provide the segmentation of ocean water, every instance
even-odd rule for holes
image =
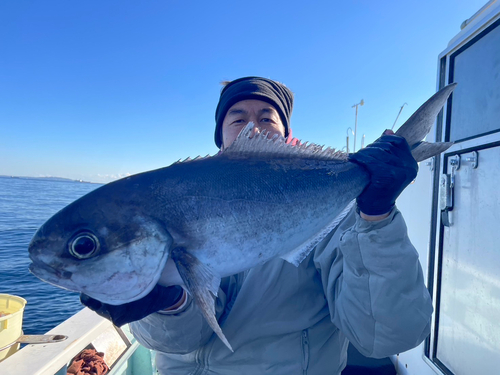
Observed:
[[[59,210],[80,197],[100,186],[99,184],[82,183],[69,181],[58,181],[22,178],[0,177],[0,293],[13,294],[24,298],[28,302],[24,312],[23,327],[24,334],[44,334],[83,308],[79,301],[78,293],[67,291],[48,284],[41,281],[31,274],[28,269],[30,262],[28,254],[28,245],[36,230],[48,219]]]

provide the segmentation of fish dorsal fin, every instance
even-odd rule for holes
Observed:
[[[325,148],[316,144],[299,142],[297,145],[287,144],[285,138],[274,134],[271,138],[268,131],[254,132],[255,126],[253,122],[249,122],[241,132],[236,139],[222,154],[223,155],[232,158],[246,158],[253,157],[276,158],[280,157],[322,160],[347,161],[347,154],[329,147]]]
[[[197,161],[205,159],[212,157],[212,156],[209,155],[203,156],[200,155],[194,158],[188,157],[184,159],[185,160],[180,159],[174,162],[173,164],[178,164],[187,163],[195,161]]]

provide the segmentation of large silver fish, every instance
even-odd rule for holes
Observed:
[[[307,255],[339,222],[339,216],[369,183],[369,175],[363,168],[347,160],[347,155],[313,145],[290,146],[276,136],[270,139],[264,132],[251,137],[253,125],[249,124],[227,150],[215,156],[176,163],[168,167],[131,176],[108,184],[91,192],[58,212],[37,231],[30,244],[31,272],[44,281],[73,291],[82,292],[102,302],[115,305],[131,302],[147,295],[158,282],[163,285],[175,283],[175,273],[181,277],[177,282],[185,285],[212,328],[227,346],[231,348],[217,323],[214,312],[214,297],[217,293],[221,278],[240,272],[279,256],[297,266]],[[438,92],[421,107],[396,133],[406,138],[417,162],[446,150],[452,144],[420,142],[430,130],[438,113],[455,87],[450,85]]]

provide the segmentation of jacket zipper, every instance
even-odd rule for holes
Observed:
[[[207,343],[207,344],[198,349],[196,356],[196,361],[198,365],[194,372],[190,375],[200,375],[208,373],[209,367],[209,362],[210,358],[215,342],[218,338],[214,332]]]
[[[307,371],[309,362],[309,346],[308,331],[303,329],[301,338],[302,344],[302,352],[303,356],[302,359],[302,363],[303,375],[307,375]]]

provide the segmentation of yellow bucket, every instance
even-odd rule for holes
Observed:
[[[0,294],[0,347],[3,347],[16,341],[22,334],[22,323],[24,308],[27,302],[26,300],[20,297],[6,294]],[[0,351],[0,361],[1,361],[14,353],[19,349],[20,344],[16,344],[8,348]]]

